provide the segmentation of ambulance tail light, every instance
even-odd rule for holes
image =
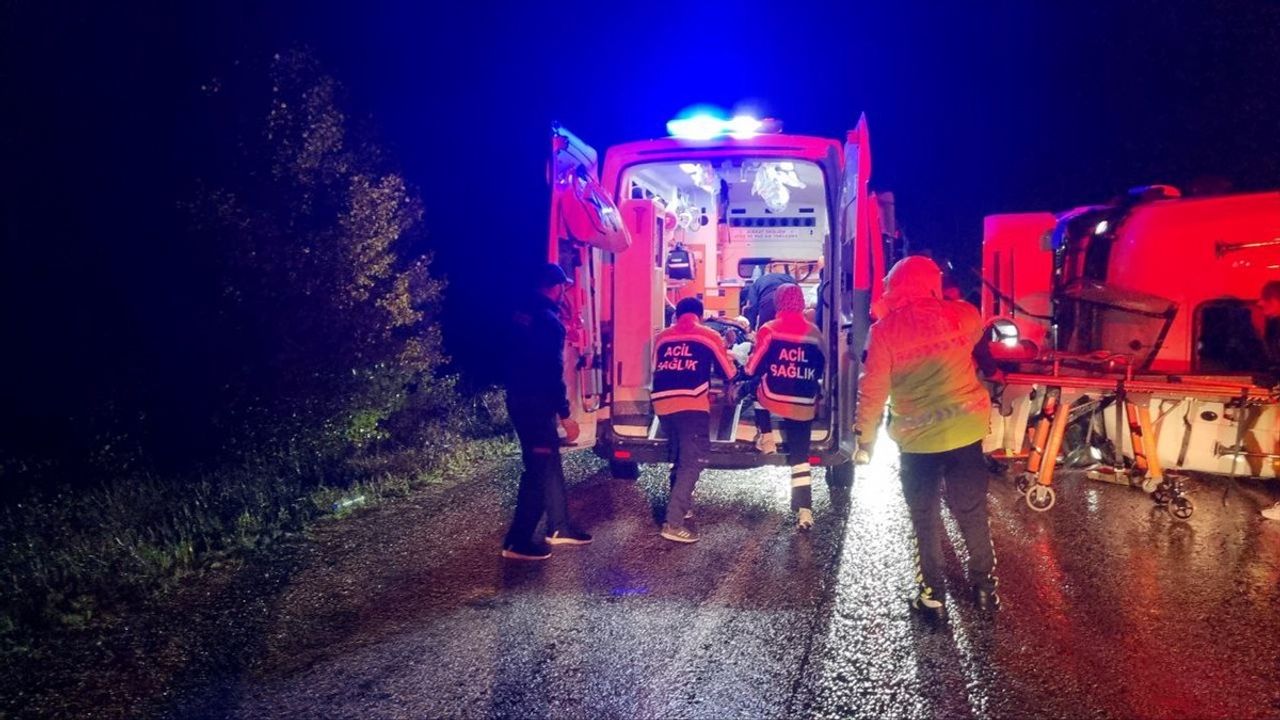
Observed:
[[[821,458],[818,456],[809,456],[808,461],[811,466],[815,466],[821,464]]]
[[[613,457],[617,460],[630,460],[632,456],[631,452],[627,450],[615,450],[613,453]]]

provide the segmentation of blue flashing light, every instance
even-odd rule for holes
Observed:
[[[698,114],[690,117],[671,120],[667,124],[667,130],[672,136],[681,138],[702,140],[711,139],[724,134],[726,122],[719,118],[705,114]]]
[[[741,140],[749,139],[761,134],[781,132],[781,125],[777,120],[757,118],[754,113],[740,112],[728,118],[726,112],[717,107],[709,105],[700,105],[688,109],[667,123],[666,127],[669,134],[677,138],[695,140],[706,140],[726,136]]]

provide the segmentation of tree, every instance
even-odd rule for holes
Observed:
[[[208,243],[210,259],[218,266],[219,294],[213,329],[219,339],[219,425],[236,444],[256,444],[265,438],[325,455],[391,442],[413,445],[437,435],[456,400],[452,379],[436,377],[445,359],[436,317],[445,282],[430,275],[430,256],[414,249],[421,241],[422,202],[364,133],[357,132],[341,107],[341,87],[308,53],[296,51],[274,56],[270,63],[268,90],[264,93],[250,70],[235,76],[240,88],[220,80],[206,87],[212,117],[237,118],[232,151],[212,163],[219,170],[204,180],[190,209],[199,242]],[[423,422],[403,422],[406,414]]]

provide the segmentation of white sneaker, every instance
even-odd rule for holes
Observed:
[[[1261,510],[1261,514],[1264,518],[1272,520],[1280,521],[1280,502],[1279,502]]]
[[[755,441],[756,448],[763,454],[774,454],[777,450],[777,441],[772,432],[758,434]]]
[[[814,525],[814,519],[811,508],[800,508],[797,513],[797,527],[799,530],[806,531],[811,529]]]

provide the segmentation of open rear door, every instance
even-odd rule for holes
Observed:
[[[841,430],[852,427],[856,398],[856,378],[859,371],[859,361],[869,328],[871,304],[882,292],[883,277],[886,272],[877,204],[869,193],[868,184],[871,171],[871,158],[867,122],[864,114],[855,128],[848,132],[844,149],[844,168],[840,191],[837,216],[841,255],[841,280],[843,293],[839,367],[841,375],[839,385],[841,413],[839,420]]]
[[[631,241],[614,201],[598,181],[598,156],[595,150],[557,124],[553,124],[548,174],[551,187],[549,220],[548,259],[560,265],[575,283],[567,294],[561,314],[567,329],[565,356],[565,380],[573,416],[583,431],[574,446],[592,447],[596,439],[596,411],[599,407],[602,389],[600,310],[603,302],[601,277],[604,253],[625,251]]]

